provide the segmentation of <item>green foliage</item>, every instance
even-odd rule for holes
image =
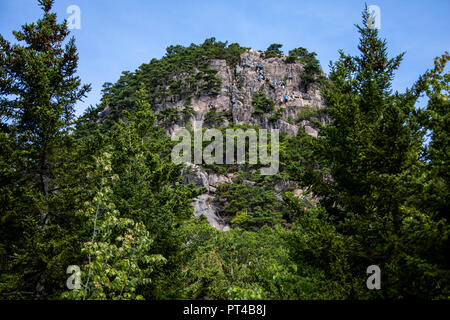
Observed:
[[[232,119],[232,115],[230,112],[226,111],[217,112],[216,108],[212,108],[206,114],[204,120],[204,124],[208,126],[213,126],[211,127],[219,126],[226,120],[231,121]]]
[[[276,109],[275,111],[269,118],[270,121],[276,121],[282,118],[283,111],[285,111],[285,110],[284,106],[283,108]]]
[[[303,80],[304,84],[303,91],[307,92],[309,88],[313,83],[322,84],[325,80],[322,74],[322,70],[319,62],[316,57],[318,55],[314,52],[309,52],[304,48],[300,47],[289,51],[289,55],[285,61],[287,63],[294,63],[298,61],[303,64],[304,70],[301,76],[301,80]]]
[[[315,56],[314,53],[309,53],[308,50],[302,47],[300,47],[289,51],[289,56],[286,58],[285,62],[288,63],[294,63],[298,61],[303,61],[301,60],[307,57],[311,57],[310,58]]]
[[[237,159],[238,153],[238,147],[243,147],[245,159],[244,163],[238,164],[239,163],[230,164],[232,163],[224,164],[206,164],[205,159],[204,158],[201,166],[208,171],[222,174],[255,171],[263,167],[267,167],[267,164],[262,164],[259,157],[255,164],[249,162],[251,149],[250,149],[249,138],[245,138],[245,146],[244,144],[244,139],[238,139],[235,135],[239,132],[244,135],[250,130],[254,130],[257,139],[259,139],[258,133],[260,128],[256,126],[252,126],[248,124],[241,125],[237,125],[233,123],[229,123],[228,127],[216,127],[215,129],[220,131],[222,135],[223,146],[226,146],[228,133],[227,130],[232,130],[231,133],[234,134],[234,152],[233,159]],[[230,116],[230,113],[222,112],[217,115],[213,110],[208,117],[216,119],[217,123],[222,123],[225,116]],[[271,134],[268,132],[267,137],[268,144],[267,145],[268,154],[271,154],[271,146],[270,142],[272,138]],[[279,148],[281,149],[284,147],[283,142],[284,135],[280,133],[280,143]],[[225,163],[227,148],[223,147],[223,158]],[[211,142],[207,141],[203,141],[203,148],[209,146]],[[194,142],[192,138],[191,143],[191,152],[194,152]],[[259,144],[259,140],[257,140],[256,147],[257,149],[261,147]],[[207,130],[205,127],[203,133]],[[193,132],[191,132],[191,136],[193,136]],[[208,125],[211,122],[207,122]]]
[[[255,230],[266,224],[273,226],[282,222],[283,213],[285,213],[286,209],[277,197],[274,191],[270,190],[265,190],[260,187],[254,186],[244,183],[239,184],[225,184],[220,186],[216,192],[216,196],[219,202],[225,203],[224,210],[225,214],[232,217],[235,216],[232,223],[247,230]]]
[[[303,120],[313,121],[313,122],[322,120],[325,116],[325,111],[322,109],[317,108],[319,107],[309,106],[304,106],[300,108],[300,112],[299,112],[295,121],[297,123]]]
[[[160,119],[160,124],[164,126],[168,126],[174,123],[176,123],[182,120],[183,115],[184,115],[182,110],[179,110],[175,108],[166,108],[157,113],[157,117],[159,121]]]
[[[24,26],[24,31],[15,33],[18,40],[26,42],[26,46],[11,45],[2,37],[0,41],[0,81],[2,118],[0,140],[2,147],[0,163],[2,175],[2,218],[0,226],[2,232],[0,289],[3,296],[11,299],[32,298],[59,298],[66,289],[66,268],[70,265],[89,266],[83,270],[84,289],[62,296],[68,298],[117,299],[160,298],[180,291],[176,279],[185,258],[182,253],[183,240],[178,230],[183,222],[192,216],[191,200],[200,193],[191,186],[178,185],[181,166],[174,166],[169,159],[172,143],[162,130],[155,127],[155,116],[150,108],[148,91],[142,88],[133,93],[135,108],[122,111],[122,121],[114,124],[106,132],[98,122],[98,109],[90,109],[79,119],[75,120],[72,107],[88,90],[75,75],[78,58],[73,40],[69,41],[64,50],[62,44],[68,32],[65,23],[56,24],[56,15],[49,12],[52,2],[47,0],[43,18],[36,24]],[[106,98],[114,88],[106,84],[104,91]],[[99,167],[93,159],[99,159],[104,164]],[[110,159],[104,159],[104,152],[110,155]]]
[[[73,39],[64,42],[69,33],[65,23],[58,24],[50,0],[39,0],[44,17],[14,33],[18,44],[11,44],[0,35],[0,270],[0,295],[7,299],[394,299],[410,298],[448,299],[450,295],[449,167],[449,73],[444,71],[449,58],[448,52],[435,59],[435,66],[404,93],[391,93],[391,83],[403,57],[388,58],[386,43],[379,38],[377,30],[360,26],[360,56],[349,56],[341,52],[339,61],[331,65],[329,81],[323,81],[317,56],[303,48],[291,49],[285,63],[301,62],[305,69],[305,90],[314,83],[321,85],[326,110],[303,107],[297,119],[313,121],[320,130],[318,139],[301,132],[296,137],[280,134],[280,174],[262,177],[258,171],[262,164],[202,165],[209,171],[234,174],[234,183],[219,186],[214,194],[221,216],[233,227],[229,232],[218,232],[203,219],[193,218],[192,200],[207,190],[182,183],[181,166],[171,163],[170,154],[174,143],[155,122],[162,126],[186,120],[193,115],[192,98],[201,93],[215,95],[220,88],[216,70],[210,68],[210,59],[224,59],[233,68],[246,48],[209,39],[201,45],[170,46],[164,58],[142,65],[135,73],[125,72],[116,84],[104,83],[102,105],[87,110],[83,116],[75,120],[73,107],[89,90],[76,75],[78,58]],[[382,290],[366,290],[366,268],[376,264],[382,269]],[[274,112],[274,103],[260,91],[253,98],[254,116]],[[66,287],[68,265],[81,266],[82,287],[68,292]],[[231,114],[212,109],[204,119],[212,126],[220,125]],[[185,99],[183,110],[168,107],[155,114],[151,103],[168,104]],[[273,43],[266,52],[266,58],[282,56],[281,45]],[[226,129],[260,129],[251,125],[231,125],[220,129],[226,142]],[[416,108],[417,98],[427,94],[428,102],[426,109]],[[273,121],[281,118],[283,109],[279,109],[268,118]],[[291,193],[301,187],[302,200]],[[246,161],[250,152],[247,139],[245,145]],[[367,25],[368,14],[364,13],[363,24]],[[328,125],[319,122],[329,118]]]
[[[105,152],[97,161],[97,172],[90,173],[101,175],[101,184],[92,201],[84,204],[84,208],[78,212],[92,229],[92,236],[91,241],[84,243],[82,251],[88,255],[87,271],[82,273],[82,278],[87,280],[81,289],[77,289],[63,294],[63,298],[78,299],[144,299],[137,292],[139,286],[146,285],[152,281],[149,277],[153,270],[153,266],[166,261],[162,255],[149,254],[149,248],[153,242],[148,230],[142,222],[136,222],[132,219],[122,217],[112,200],[113,189],[111,188],[113,181],[120,178],[116,175],[111,176],[112,171],[111,154]]]
[[[82,86],[79,77],[75,76],[78,60],[74,39],[66,40],[69,32],[65,23],[58,23],[55,14],[50,12],[54,1],[39,1],[44,12],[42,17],[35,23],[24,25],[21,30],[12,32],[18,43],[12,44],[0,35],[0,90],[1,130],[0,134],[1,152],[0,164],[1,170],[1,234],[2,274],[0,281],[0,289],[8,298],[20,298],[32,295],[38,297],[52,294],[59,289],[58,279],[64,271],[61,267],[62,262],[78,245],[72,243],[77,237],[71,235],[74,226],[69,223],[73,216],[73,202],[70,193],[60,188],[60,181],[68,178],[62,163],[69,153],[64,149],[72,145],[69,135],[71,123],[74,119],[73,110],[75,103],[81,100],[90,89],[87,85]]]
[[[203,190],[194,190],[192,186],[186,186],[178,183],[180,179],[181,166],[175,166],[170,160],[170,154],[173,144],[163,131],[155,126],[155,117],[147,101],[147,92],[142,84],[137,94],[136,108],[131,112],[125,112],[125,118],[113,126],[108,136],[106,146],[112,152],[112,172],[120,177],[111,187],[113,192],[111,198],[117,209],[123,217],[144,225],[152,240],[152,245],[147,247],[147,253],[151,256],[163,255],[167,264],[155,266],[152,282],[140,287],[140,295],[146,298],[169,298],[181,290],[177,284],[176,280],[186,258],[183,254],[183,241],[179,230],[183,222],[191,218],[193,213],[191,205],[192,199],[200,194]]]
[[[238,229],[223,233],[216,231],[204,222],[188,225],[187,234],[191,248],[195,253],[185,270],[186,285],[188,296],[197,299],[293,299],[325,298],[326,296],[319,293],[313,279],[320,279],[321,275],[319,270],[306,267],[300,268],[290,259],[289,247],[284,239],[287,232],[282,228],[277,227],[273,228],[264,227],[255,232],[250,232]]]
[[[235,66],[239,60],[240,55],[248,49],[234,43],[229,45],[225,42],[218,41],[214,38],[209,38],[201,45],[192,44],[188,47],[177,45],[168,47],[166,55],[161,59],[152,59],[150,63],[141,65],[135,73],[125,72],[115,84],[106,84],[107,89],[104,93],[100,110],[107,107],[111,110],[108,116],[107,122],[118,120],[123,109],[131,109],[135,106],[136,97],[135,93],[139,88],[140,83],[144,83],[149,96],[149,100],[151,104],[184,99],[188,103],[193,96],[204,93],[212,95],[220,91],[220,79],[216,76],[217,70],[209,68],[209,61],[213,59],[225,59],[231,67]]]
[[[320,207],[325,211],[317,217],[316,225],[329,226],[328,230],[318,229],[311,233],[300,229],[299,236],[294,238],[296,247],[301,233],[314,238],[316,243],[333,239],[340,239],[329,251],[319,255],[314,265],[320,266],[324,261],[332,267],[327,274],[340,290],[335,294],[343,298],[358,298],[379,297],[395,299],[410,297],[448,297],[448,259],[443,255],[448,245],[448,221],[432,207],[424,208],[423,200],[438,194],[429,188],[424,195],[424,176],[428,176],[427,163],[420,160],[425,129],[419,122],[422,112],[415,108],[415,103],[424,89],[424,83],[422,79],[403,94],[392,94],[390,89],[395,70],[399,67],[403,54],[391,59],[387,57],[386,43],[379,39],[377,30],[358,27],[361,36],[359,48],[360,56],[348,56],[341,52],[340,60],[331,66],[330,81],[322,90],[331,123],[320,130],[321,139],[299,137],[296,142],[310,149],[289,154],[288,158],[299,159],[288,167],[293,177],[320,198]],[[371,265],[378,265],[383,271],[384,290],[377,293],[370,292],[364,287],[365,269]],[[303,254],[306,244],[299,248],[299,255]],[[429,76],[428,79],[445,79],[438,76]],[[368,16],[365,12],[363,22],[365,26]],[[299,220],[299,228],[305,228],[304,224]],[[432,98],[429,108],[433,109]]]
[[[271,44],[267,49],[264,54],[264,56],[267,60],[267,58],[278,57],[282,55],[283,54],[282,50],[279,50],[284,46],[281,44]]]
[[[253,115],[259,115],[271,112],[274,110],[275,102],[267,98],[263,92],[259,90],[254,96],[252,101],[252,105],[254,109]]]
[[[296,222],[291,230],[284,235],[284,238],[289,244],[291,259],[301,266],[308,260],[308,265],[321,271],[320,276],[313,277],[312,281],[316,287],[315,295],[323,295],[328,299],[349,299],[353,298],[354,290],[359,290],[359,292],[368,293],[365,283],[365,265],[360,265],[358,272],[350,269],[350,255],[354,253],[356,248],[351,238],[347,238],[342,236],[328,214],[322,208],[308,209],[305,206],[300,200],[286,193],[284,199],[287,205],[295,212],[296,218]]]
[[[411,272],[416,278],[413,283],[419,287],[423,296],[431,296],[441,299],[447,299],[450,295],[448,288],[450,281],[450,263],[448,255],[444,254],[450,249],[450,228],[448,220],[448,213],[450,209],[450,185],[449,172],[450,166],[449,151],[449,135],[450,115],[449,88],[450,72],[444,73],[446,65],[450,58],[447,51],[443,56],[435,58],[435,67],[424,76],[424,89],[429,99],[427,107],[420,116],[420,122],[430,133],[430,142],[423,152],[424,160],[424,173],[420,180],[420,195],[410,200],[416,209],[412,217],[405,222],[410,233],[407,240],[416,244],[408,250],[408,260]],[[418,269],[413,269],[414,265]]]

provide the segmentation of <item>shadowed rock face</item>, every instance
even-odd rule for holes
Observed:
[[[220,91],[213,91],[194,96],[191,102],[194,114],[176,123],[170,124],[166,127],[167,134],[172,135],[175,131],[193,121],[205,121],[205,115],[211,110],[210,105],[215,105],[216,113],[228,114],[217,125],[224,127],[231,123],[256,125],[264,129],[278,129],[292,135],[297,135],[300,129],[317,138],[318,132],[311,121],[305,120],[294,121],[306,107],[320,109],[324,107],[318,88],[313,85],[306,91],[301,75],[304,71],[303,65],[299,62],[290,64],[284,63],[284,57],[264,59],[262,53],[250,50],[241,55],[239,63],[236,67],[232,68],[223,60],[213,60],[209,62],[210,68],[218,70],[216,75],[221,81]],[[185,184],[193,183],[199,187],[205,187],[207,192],[193,200],[194,213],[196,217],[205,216],[210,224],[218,230],[225,231],[231,229],[226,219],[221,218],[221,209],[215,200],[215,190],[222,183],[233,183],[233,175],[221,175],[209,173],[199,166],[189,163],[183,173]],[[275,102],[275,110],[270,113],[254,116],[253,97],[259,91],[263,92],[267,98]],[[180,110],[184,108],[185,100],[160,103],[155,105],[158,111],[167,108],[176,108]],[[257,67],[262,64],[265,79],[258,79],[260,72]],[[289,97],[288,102],[283,101],[285,94]],[[278,117],[270,117],[278,111]],[[183,78],[182,74],[175,76]],[[320,120],[326,123],[326,118]],[[209,126],[205,122],[203,126]],[[232,100],[236,101],[233,105]]]

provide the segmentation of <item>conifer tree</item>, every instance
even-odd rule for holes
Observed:
[[[14,269],[14,280],[10,279],[19,291],[40,296],[45,295],[46,270],[51,263],[47,260],[59,250],[50,248],[53,244],[48,237],[58,229],[61,217],[60,208],[61,200],[58,196],[58,189],[62,187],[57,184],[61,162],[61,151],[74,119],[74,106],[91,88],[86,85],[81,85],[80,79],[75,75],[77,69],[78,57],[74,39],[66,41],[69,31],[65,22],[58,23],[56,14],[52,13],[53,0],[39,0],[39,4],[43,11],[43,17],[34,23],[24,25],[21,30],[12,32],[19,43],[12,44],[0,36],[0,91],[2,160],[2,217],[2,228],[12,228],[4,242],[2,253],[10,257],[5,267]]]
[[[165,265],[159,265],[155,270],[152,284],[143,289],[143,296],[149,298],[174,298],[172,290],[178,293],[182,288],[177,283],[183,263],[188,257],[183,255],[184,239],[180,230],[183,222],[193,217],[192,199],[201,194],[202,189],[194,190],[193,186],[187,186],[179,183],[182,166],[173,164],[169,156],[174,144],[161,128],[156,127],[155,116],[148,101],[148,92],[142,83],[140,88],[136,93],[136,104],[134,109],[124,112],[124,117],[110,129],[106,143],[111,152],[112,156],[111,160],[113,173],[121,177],[112,186],[113,193],[111,197],[122,217],[131,218],[145,226],[153,240],[153,245],[148,248],[150,254],[162,254],[167,261]]]
[[[373,295],[391,298],[417,297],[433,293],[441,286],[442,273],[436,272],[436,277],[425,277],[426,268],[418,268],[418,264],[426,264],[432,269],[433,262],[417,249],[424,244],[419,239],[427,234],[427,230],[436,230],[449,224],[420,210],[414,205],[416,198],[421,198],[424,164],[420,158],[425,131],[419,122],[420,111],[416,107],[416,101],[424,89],[423,77],[404,93],[392,92],[391,83],[404,54],[392,58],[388,58],[386,42],[379,38],[378,31],[367,26],[369,15],[365,10],[363,16],[363,26],[357,26],[360,35],[359,56],[349,56],[340,51],[340,59],[332,65],[329,79],[322,92],[331,123],[321,129],[319,139],[303,139],[304,144],[312,146],[312,153],[308,155],[309,164],[304,162],[293,170],[304,185],[310,185],[312,192],[320,198],[320,204],[325,210],[315,222],[333,226],[325,233],[323,227],[316,229],[307,229],[323,241],[327,238],[335,238],[334,252],[323,253],[322,260],[331,262],[329,271],[345,290],[338,293],[344,297],[368,297]],[[377,264],[382,270],[382,291],[369,291],[366,287],[366,268]],[[295,245],[298,255],[313,250],[308,241]],[[439,245],[448,233],[442,234],[443,239],[431,233],[430,242]]]

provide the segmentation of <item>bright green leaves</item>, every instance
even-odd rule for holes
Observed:
[[[117,120],[122,117],[121,110],[134,108],[138,98],[136,94],[142,82],[145,85],[150,103],[170,101],[174,99],[184,99],[186,104],[190,104],[191,97],[204,93],[213,95],[219,91],[221,81],[217,76],[218,71],[209,67],[209,61],[213,59],[225,59],[228,65],[232,67],[238,63],[241,54],[245,52],[247,48],[242,47],[235,43],[229,45],[225,42],[217,41],[215,38],[206,39],[202,45],[193,44],[187,47],[178,45],[168,47],[166,55],[161,59],[153,59],[150,63],[144,64],[134,73],[124,72],[118,82],[113,85],[107,84],[100,110],[107,108],[109,112],[106,120]],[[180,117],[184,115],[170,113],[168,117]],[[160,117],[167,116],[161,112]]]
[[[151,283],[150,277],[154,267],[163,264],[166,260],[162,255],[149,253],[153,240],[149,232],[143,223],[122,216],[113,202],[113,195],[112,184],[120,178],[112,172],[111,154],[105,152],[102,156],[97,159],[97,170],[102,177],[100,186],[92,201],[85,203],[84,208],[77,213],[88,222],[92,229],[92,236],[90,241],[84,243],[82,251],[88,258],[88,262],[82,273],[84,281],[81,293],[76,291],[62,295],[67,298],[100,299],[141,299],[141,295],[137,293],[139,286]]]

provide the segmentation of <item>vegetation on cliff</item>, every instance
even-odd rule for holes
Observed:
[[[214,96],[220,88],[220,80],[208,61],[222,58],[233,68],[247,48],[209,38],[201,45],[171,46],[164,57],[142,65],[136,72],[124,72],[116,84],[105,83],[101,104],[76,119],[73,107],[89,90],[76,75],[78,58],[74,39],[65,41],[69,33],[65,23],[59,23],[51,10],[54,0],[39,0],[44,17],[14,33],[19,44],[12,44],[0,36],[0,211],[0,296],[5,299],[374,299],[424,298],[445,299],[450,298],[449,179],[449,74],[444,72],[449,53],[436,58],[434,68],[421,77],[404,93],[392,92],[391,83],[404,55],[388,58],[386,42],[380,39],[377,30],[366,27],[368,16],[364,11],[360,32],[359,56],[349,56],[342,52],[339,60],[333,64],[328,79],[323,78],[316,56],[303,48],[291,50],[284,63],[302,62],[306,84],[320,85],[326,106],[324,111],[306,107],[296,120],[315,120],[321,134],[316,138],[301,131],[296,136],[280,135],[280,172],[273,176],[258,175],[259,163],[225,166],[203,164],[207,170],[236,174],[236,183],[221,185],[216,192],[218,201],[232,224],[230,232],[219,232],[202,219],[193,218],[192,200],[206,190],[182,183],[182,166],[171,163],[170,154],[174,143],[156,123],[161,120],[169,124],[194,113],[191,98],[201,93]],[[367,269],[369,265],[378,265],[382,271],[382,290],[367,290]],[[257,92],[253,101],[256,115],[274,111],[274,102]],[[80,287],[71,291],[66,287],[69,265],[79,266],[81,273]],[[154,104],[172,100],[184,100],[184,110],[154,111]],[[211,127],[229,116],[212,109],[208,117]],[[273,44],[266,52],[266,58],[282,58],[281,45]],[[425,94],[429,99],[426,109],[417,108],[417,100]],[[293,184],[302,187],[302,195],[293,193]],[[317,121],[326,115],[331,123]]]

